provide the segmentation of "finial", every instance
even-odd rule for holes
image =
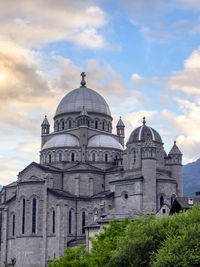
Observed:
[[[176,139],[174,142],[174,145],[176,145]]]
[[[120,119],[121,121],[121,117],[120,115]]]
[[[146,123],[146,119],[147,118],[143,117],[143,125],[147,124]]]
[[[82,79],[80,85],[81,83],[81,87],[86,87],[86,82],[84,78],[86,77],[86,76],[85,72],[83,72],[81,73]]]
[[[47,115],[45,115],[45,118],[47,118]]]

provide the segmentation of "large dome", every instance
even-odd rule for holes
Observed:
[[[107,148],[111,148],[116,149],[123,150],[123,148],[121,144],[113,137],[108,135],[104,135],[102,134],[100,135],[96,135],[91,137],[88,142],[88,147],[96,147],[101,148],[99,147]]]
[[[57,116],[61,114],[75,112],[81,112],[83,107],[84,106],[87,112],[91,112],[104,114],[110,116],[111,116],[111,113],[108,105],[102,96],[95,91],[86,87],[82,86],[79,88],[75,89],[66,95],[64,97],[59,104],[57,108],[55,116]]]
[[[148,126],[145,125],[146,121],[144,119],[143,125],[135,129],[130,135],[128,140],[127,145],[130,143],[139,142],[144,142],[148,140],[151,140],[157,142],[162,143],[162,140],[158,132],[152,128]]]

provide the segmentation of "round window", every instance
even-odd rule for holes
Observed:
[[[128,193],[124,193],[124,199],[128,199]]]

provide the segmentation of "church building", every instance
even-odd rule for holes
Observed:
[[[59,104],[55,112],[53,130],[50,130],[50,125],[46,116],[41,125],[41,140],[40,163],[33,162],[20,172],[16,181],[3,187],[0,209],[0,266],[5,267],[9,266],[22,267],[43,267],[63,253],[65,248],[74,246],[86,242],[86,233],[88,225],[97,224],[99,218],[103,218],[108,221],[116,218],[120,220],[128,216],[133,219],[143,215],[159,212],[165,204],[170,208],[176,197],[182,197],[182,155],[175,141],[168,155],[165,151],[160,134],[154,129],[150,127],[144,117],[142,123],[131,133],[126,144],[124,144],[125,134],[125,126],[120,116],[120,118],[116,126],[116,133],[113,132],[112,116],[108,105],[104,98],[94,90],[87,88],[84,73],[82,73],[80,88],[75,89],[65,95]]]

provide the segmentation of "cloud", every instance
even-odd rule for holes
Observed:
[[[196,96],[199,100],[200,94],[200,48],[199,48],[193,52],[187,60],[185,60],[184,67],[184,69],[179,71],[174,72],[174,74],[170,79],[168,85],[168,89],[175,92],[183,92],[188,96]]]
[[[62,1],[62,0],[55,1],[51,0],[50,1],[40,0],[22,0],[17,5],[13,5],[12,0],[8,0],[1,3],[0,16],[0,21],[1,25],[0,34],[1,39],[6,39],[24,46],[35,47],[40,47],[52,42],[62,41],[65,40],[73,42],[78,46],[93,48],[97,48],[105,46],[106,43],[102,36],[98,33],[98,29],[104,26],[107,22],[107,16],[103,10],[92,1],[84,1],[78,0],[73,2],[69,0]]]
[[[158,0],[152,0],[148,1],[144,0],[121,0],[120,2],[128,14],[130,19],[130,22],[139,29],[140,33],[147,39],[152,42],[163,43],[168,43],[175,39],[179,38],[183,39],[185,37],[185,33],[190,35],[192,34],[196,34],[200,32],[200,24],[199,17],[193,14],[193,19],[188,19],[188,16],[184,13],[182,13],[182,17],[177,16],[175,12],[183,12],[183,9],[196,8],[200,7],[199,0],[176,0],[172,1]]]
[[[180,7],[186,9],[198,9],[200,8],[200,4],[199,0],[178,0],[179,4],[180,2]]]

